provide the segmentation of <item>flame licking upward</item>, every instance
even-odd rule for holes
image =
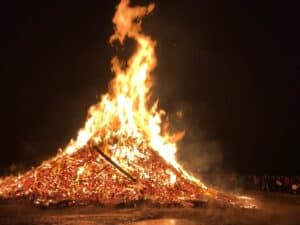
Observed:
[[[145,7],[129,7],[129,0],[122,0],[118,6],[113,21],[115,25],[115,32],[110,38],[110,42],[119,41],[122,45],[126,37],[133,38],[137,44],[137,48],[135,52],[127,62],[127,68],[123,69],[118,57],[112,58],[112,70],[115,74],[115,78],[111,81],[109,93],[103,95],[100,102],[90,108],[88,118],[83,129],[80,130],[76,141],[71,141],[66,148],[66,153],[71,154],[75,152],[91,140],[98,142],[108,139],[115,135],[136,138],[138,143],[147,141],[150,146],[161,156],[177,170],[182,172],[187,177],[195,181],[197,180],[189,175],[183,169],[177,162],[175,157],[176,149],[176,141],[183,136],[183,132],[171,135],[167,132],[162,133],[162,117],[165,113],[161,110],[157,110],[157,102],[151,106],[149,105],[150,91],[152,84],[150,75],[157,62],[154,49],[156,43],[148,36],[144,35],[141,31],[141,17],[151,12],[155,7],[153,3]],[[122,151],[115,150],[111,153],[111,157],[115,158],[119,163],[124,164],[119,158],[117,154],[125,154],[130,158],[134,158],[138,152],[123,146]]]
[[[136,50],[126,63],[126,68],[122,68],[120,59],[116,56],[112,60],[112,68],[115,78],[111,81],[108,92],[102,96],[100,102],[90,107],[84,127],[80,129],[76,140],[71,140],[67,147],[53,158],[44,162],[38,167],[18,176],[9,176],[0,180],[0,198],[6,199],[24,197],[34,200],[36,204],[42,204],[47,205],[71,200],[73,204],[93,201],[102,203],[115,201],[124,202],[136,200],[149,200],[162,203],[177,203],[186,204],[186,200],[198,199],[204,196],[208,196],[216,200],[221,199],[231,204],[241,204],[247,206],[244,202],[232,195],[220,193],[212,189],[208,190],[200,181],[185,171],[177,161],[175,155],[177,150],[176,142],[183,137],[184,132],[170,134],[167,130],[167,124],[163,123],[164,111],[158,109],[157,102],[150,104],[151,74],[156,65],[155,46],[155,41],[141,31],[141,18],[154,9],[154,3],[144,7],[129,7],[129,0],[122,0],[117,7],[113,22],[115,26],[115,32],[110,38],[111,43],[117,41],[122,45],[126,37],[136,41]],[[126,177],[117,172],[122,172]]]

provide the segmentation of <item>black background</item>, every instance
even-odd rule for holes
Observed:
[[[198,135],[206,140],[216,140],[222,147],[223,167],[242,173],[300,174],[299,141],[299,112],[298,108],[299,96],[299,24],[298,7],[287,2],[265,1],[156,1],[156,10],[144,20],[144,32],[151,35],[157,42],[158,67],[154,72],[156,83],[153,94],[160,98],[160,106],[172,114],[181,108],[185,114],[184,118],[187,137],[184,143]],[[56,153],[58,148],[66,145],[71,137],[75,137],[78,129],[83,126],[88,108],[101,94],[106,92],[108,83],[112,76],[110,69],[110,59],[116,52],[108,43],[108,38],[113,32],[112,18],[118,1],[105,0],[104,1],[64,1],[19,1],[1,4],[1,121],[1,173],[7,172],[8,166],[15,162],[19,168],[35,165]],[[150,1],[134,1],[141,5]],[[179,151],[184,152],[184,144]]]

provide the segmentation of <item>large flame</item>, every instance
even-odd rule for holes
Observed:
[[[156,66],[157,60],[155,54],[155,41],[141,32],[141,18],[152,11],[156,5],[151,4],[146,7],[129,7],[129,0],[122,0],[118,6],[113,21],[115,25],[115,32],[110,38],[110,42],[119,41],[122,45],[126,37],[134,39],[137,45],[136,50],[127,63],[127,68],[122,68],[119,57],[114,57],[111,62],[115,78],[111,81],[109,92],[101,97],[101,101],[94,105],[89,110],[89,115],[84,127],[80,130],[76,140],[72,140],[65,150],[67,154],[72,154],[92,140],[96,142],[101,142],[114,136],[123,137],[135,137],[137,144],[142,142],[149,145],[162,157],[177,170],[181,172],[187,178],[196,182],[200,183],[197,179],[187,173],[177,161],[175,156],[177,151],[176,142],[183,137],[184,132],[179,132],[172,135],[166,130],[162,131],[162,118],[166,112],[159,110],[156,102],[152,105],[149,104],[150,92],[152,84],[151,76],[151,72]],[[139,153],[139,146],[128,146],[124,145],[122,149],[115,147],[110,153],[111,157],[126,168],[126,162],[123,162],[124,156],[133,160]],[[169,182],[173,182],[176,178],[172,175]]]

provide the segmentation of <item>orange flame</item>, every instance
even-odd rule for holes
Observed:
[[[92,140],[97,143],[115,136],[133,137],[137,139],[136,144],[147,141],[149,146],[159,153],[159,155],[187,178],[200,184],[199,180],[188,174],[176,160],[176,142],[182,138],[184,134],[183,132],[171,135],[167,132],[162,133],[162,117],[166,112],[158,109],[157,104],[149,105],[150,91],[152,85],[151,76],[151,72],[156,66],[157,61],[155,54],[155,41],[141,32],[141,18],[152,11],[156,5],[152,4],[145,7],[139,6],[133,8],[129,7],[129,0],[122,0],[118,6],[113,21],[115,25],[115,32],[110,38],[111,43],[119,41],[122,45],[126,37],[134,39],[137,43],[137,47],[135,52],[127,62],[127,68],[122,69],[119,57],[112,58],[112,70],[115,74],[115,78],[111,81],[109,92],[101,97],[101,101],[89,108],[89,115],[84,127],[79,132],[76,140],[69,143],[65,150],[66,154],[72,154]],[[108,150],[112,158],[122,165],[126,167],[126,162],[121,162],[125,157],[133,159],[138,156],[139,152],[138,145],[132,149],[125,145],[121,148],[113,146]],[[175,179],[173,174],[169,180],[173,183]]]

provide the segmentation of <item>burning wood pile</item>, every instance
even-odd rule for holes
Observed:
[[[168,124],[164,122],[165,112],[158,109],[158,103],[150,104],[151,72],[156,67],[156,59],[154,50],[155,42],[141,31],[141,18],[153,10],[155,5],[129,7],[129,0],[122,0],[116,9],[116,13],[113,19],[115,26],[115,33],[111,36],[110,43],[118,41],[122,45],[125,38],[133,38],[137,44],[137,48],[133,55],[126,63],[122,62],[116,57],[112,59],[112,70],[116,75],[110,84],[108,93],[104,95],[98,103],[90,107],[87,120],[84,127],[80,129],[76,140],[71,140],[66,149],[60,149],[55,157],[44,162],[38,167],[18,176],[10,176],[0,179],[0,199],[30,199],[36,204],[45,206],[59,204],[73,205],[95,203],[106,205],[129,204],[146,201],[160,205],[170,205],[191,206],[211,200],[226,205],[236,205],[244,207],[250,207],[254,206],[252,201],[248,198],[222,193],[212,189],[208,189],[196,178],[187,172],[177,161],[175,155],[177,150],[176,143],[183,137],[184,131],[173,134],[168,133]]]
[[[110,206],[121,204],[131,206],[136,203],[146,201],[152,204],[170,206],[192,206],[202,204],[209,200],[220,200],[224,205],[237,204],[244,206],[245,200],[232,195],[225,195],[206,188],[200,183],[196,183],[187,179],[182,173],[166,163],[154,150],[142,146],[139,157],[133,161],[125,157],[127,161],[127,171],[121,167],[107,155],[100,150],[99,145],[89,144],[71,155],[60,153],[54,158],[44,162],[38,167],[33,169],[22,175],[15,177],[13,176],[4,178],[0,184],[2,198],[10,199],[21,198],[19,199],[28,198],[38,205],[48,206],[53,204],[76,205],[94,203]],[[133,141],[128,138],[128,142]]]
[[[139,158],[134,161],[128,161],[128,167],[132,168],[130,173],[120,167],[114,162],[107,159],[98,147],[88,146],[71,155],[58,155],[55,159],[45,162],[40,166],[18,177],[9,177],[3,180],[1,186],[2,195],[8,198],[22,197],[26,196],[33,200],[35,204],[41,204],[45,205],[66,202],[70,204],[83,204],[91,202],[98,202],[106,205],[124,203],[128,203],[140,200],[147,200],[161,204],[173,204],[180,203],[185,199],[202,199],[204,190],[198,186],[186,181],[175,169],[168,165],[152,150],[144,148]]]

